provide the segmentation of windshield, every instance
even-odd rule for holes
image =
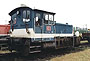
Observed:
[[[46,24],[50,24],[54,21],[53,17],[54,18],[52,14],[49,14],[45,13],[44,16],[44,23]]]
[[[30,21],[30,11],[28,10],[24,10],[23,13],[23,21],[26,22]]]

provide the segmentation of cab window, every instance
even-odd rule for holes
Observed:
[[[23,11],[23,18],[26,19],[26,11]]]
[[[48,14],[44,14],[44,23],[47,24],[48,24],[49,17]]]
[[[16,17],[16,13],[12,15],[12,19],[13,21]]]
[[[54,19],[53,20],[53,15],[48,13],[45,13],[44,16],[44,23],[47,24],[52,24]]]
[[[40,24],[40,14],[38,13],[36,13],[36,19],[35,17],[36,21],[35,19],[36,26],[39,26]]]
[[[27,19],[30,19],[30,11],[27,11]]]
[[[48,16],[49,18],[48,14],[44,14],[45,18],[45,20],[48,20],[49,19]]]
[[[49,14],[49,20],[52,21],[53,21],[53,15]]]
[[[23,13],[23,21],[26,22],[30,21],[30,11],[28,10],[24,10]]]
[[[17,14],[16,13],[12,15],[12,24],[16,24],[16,18]]]

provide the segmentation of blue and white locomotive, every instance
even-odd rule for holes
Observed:
[[[66,47],[73,46],[73,26],[71,25],[66,24],[56,23],[56,21],[54,21],[54,17],[55,13],[42,10],[29,8],[30,7],[19,7],[15,9],[10,12],[9,14],[11,17],[10,26],[11,24],[10,35],[11,39],[9,40],[11,41],[9,45],[10,50],[14,50],[25,53],[26,55],[26,53],[30,53],[41,52],[41,50],[42,48],[53,47],[57,49],[62,47]]]

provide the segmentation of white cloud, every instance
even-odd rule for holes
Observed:
[[[4,24],[8,22],[7,21],[10,20],[10,15],[9,17],[8,13],[15,8],[20,6],[20,4],[25,4],[30,7],[32,8],[36,7],[35,8],[48,11],[55,12],[56,13],[55,20],[60,23],[68,23],[74,25],[74,26],[83,27],[83,25],[87,24],[89,29],[90,27],[90,23],[89,25],[90,17],[90,0],[1,0],[0,5],[0,9],[1,7],[0,12],[0,24]],[[6,21],[4,20],[8,20]]]

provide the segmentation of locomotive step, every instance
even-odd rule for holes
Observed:
[[[2,43],[4,44],[0,44],[0,46],[4,46],[8,44],[6,43]]]
[[[38,51],[32,51],[28,53],[38,53],[42,51],[40,50],[36,50]]]
[[[7,50],[9,48],[7,47],[1,47],[1,50]]]
[[[30,46],[30,48],[40,48],[42,46]]]

